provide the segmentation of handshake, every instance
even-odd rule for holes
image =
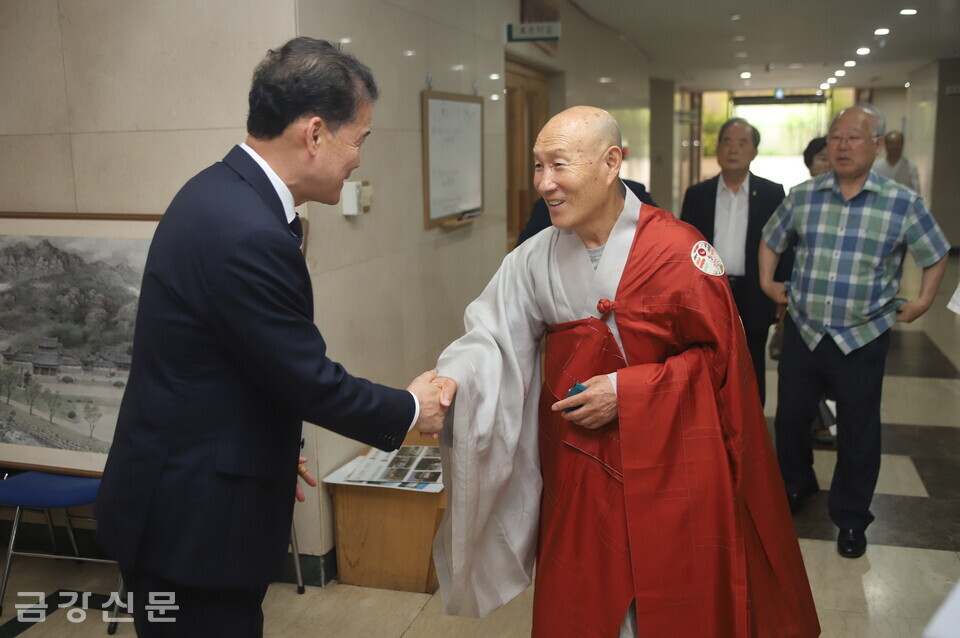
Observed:
[[[431,370],[421,374],[406,388],[415,395],[419,401],[420,411],[418,419],[413,429],[424,435],[431,435],[436,439],[444,423],[445,414],[457,391],[457,384],[453,379],[446,377],[439,377],[436,370]]]

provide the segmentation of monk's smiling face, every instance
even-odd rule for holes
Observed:
[[[534,186],[547,204],[553,225],[559,228],[576,229],[595,218],[601,211],[607,201],[611,185],[618,177],[622,153],[619,147],[619,126],[605,111],[591,107],[574,107],[552,118],[539,134],[533,150],[535,163]]]

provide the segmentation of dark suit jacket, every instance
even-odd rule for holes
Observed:
[[[287,224],[280,200],[264,172],[244,150],[236,146],[225,158],[191,179],[175,197],[159,224],[147,258],[138,309],[131,370],[96,506],[99,543],[126,569],[141,568],[181,585],[211,587],[247,587],[263,585],[277,579],[289,541],[302,419],[381,449],[398,448],[414,416],[415,401],[408,392],[382,386],[352,376],[325,355],[325,343],[313,321],[312,287],[303,255]]]
[[[542,198],[539,198],[532,207],[528,223],[518,236],[517,247],[526,240],[551,225],[548,207]],[[637,195],[641,202],[657,207],[657,205],[646,190],[645,186],[641,183],[630,180],[623,179],[624,184]]]
[[[763,227],[784,198],[783,186],[750,173],[750,187],[745,255],[745,276],[748,288],[745,292],[743,307],[738,308],[747,334],[765,332],[775,320],[776,305],[761,289],[759,283],[758,255]],[[717,193],[720,175],[689,187],[685,194],[682,206],[681,220],[689,223],[697,228],[712,245],[714,238],[715,210]],[[775,277],[781,281],[789,278],[789,267],[793,259],[782,258]]]

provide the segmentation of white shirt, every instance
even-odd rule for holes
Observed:
[[[296,215],[294,200],[292,193],[283,181],[263,158],[250,147],[243,142],[239,146],[250,155],[253,160],[259,165],[266,175],[273,186],[282,204],[288,225],[294,220]],[[415,411],[412,422],[408,429],[408,432],[413,429],[419,417],[420,409],[418,398],[413,392],[410,392],[415,404]]]
[[[250,147],[244,143],[240,143],[240,147],[247,152],[262,169],[269,179],[281,201],[288,224],[294,221],[296,215],[293,195],[287,186],[264,159]]]
[[[902,156],[895,164],[891,165],[886,158],[881,158],[874,162],[873,171],[882,176],[897,182],[918,193],[920,192],[920,185],[916,165],[904,156]]]
[[[715,208],[714,240],[713,244],[722,259],[727,274],[734,276],[743,276],[745,272],[746,237],[749,213],[749,198],[750,178],[749,173],[735,194],[726,186],[722,174],[719,179]]]

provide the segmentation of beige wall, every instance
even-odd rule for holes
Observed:
[[[960,58],[939,61],[938,98],[935,129],[936,139],[931,184],[930,203],[936,217],[954,248],[960,246],[960,183],[955,175],[960,164],[960,104],[960,94],[955,93],[960,87]],[[946,93],[948,87],[953,87],[954,94],[950,95]]]
[[[633,158],[624,173],[643,181],[648,144],[647,66],[637,50],[560,0],[563,35],[557,56],[548,56],[531,43],[504,45],[503,24],[519,20],[519,0],[179,0],[139,4],[120,0],[1,0],[0,19],[0,210],[75,212],[161,213],[184,181],[244,139],[246,97],[253,68],[266,51],[297,35],[352,40],[343,46],[373,68],[383,92],[374,114],[373,130],[354,178],[369,180],[374,189],[372,212],[360,217],[344,218],[338,206],[307,205],[302,212],[310,221],[307,260],[313,275],[317,320],[333,356],[355,374],[404,387],[414,375],[433,366],[442,347],[462,333],[462,311],[478,295],[502,259],[505,236],[505,102],[488,98],[503,91],[503,79],[489,80],[490,73],[503,74],[505,50],[556,72],[550,110],[586,102],[614,110],[623,118]],[[473,94],[474,82],[484,97],[484,216],[474,224],[454,231],[422,228],[420,93],[430,73],[434,90]],[[317,490],[295,512],[301,552],[321,555],[334,546],[330,503],[325,491]],[[362,445],[306,425],[306,452],[316,475],[323,476],[362,451]],[[611,84],[599,84],[600,74],[614,78]]]
[[[960,136],[960,95],[946,95],[947,86],[960,86],[960,57],[931,63],[912,73],[909,78],[911,85],[908,91],[907,108],[911,131],[904,152],[917,163],[921,184],[921,192],[953,247],[960,246],[960,184],[956,179],[955,172],[960,163],[960,145],[956,144]]]
[[[903,88],[872,89],[872,104],[884,115],[887,131],[897,130],[905,133],[906,137],[910,136],[907,112],[907,89]],[[909,147],[904,153],[909,156]]]
[[[238,13],[235,2],[220,0],[199,3],[188,0],[171,0],[160,3],[134,3],[115,0],[3,0],[0,4],[0,82],[0,209],[26,211],[160,213],[185,179],[222,156],[232,143],[242,138],[250,73],[265,49],[295,34],[295,9],[292,2],[246,2],[246,10]]]
[[[679,214],[681,195],[678,191],[678,179],[674,169],[679,166],[679,158],[675,157],[675,136],[677,132],[675,105],[675,85],[672,80],[662,79],[652,79],[650,83],[651,89],[651,124],[650,128],[651,144],[651,174],[649,188],[651,193],[655,193],[653,197],[661,208]]]
[[[909,77],[911,85],[907,93],[907,109],[910,132],[910,136],[905,145],[905,153],[917,164],[921,185],[921,193],[929,204],[931,192],[930,188],[935,146],[938,81],[938,63],[931,63],[911,73]]]

